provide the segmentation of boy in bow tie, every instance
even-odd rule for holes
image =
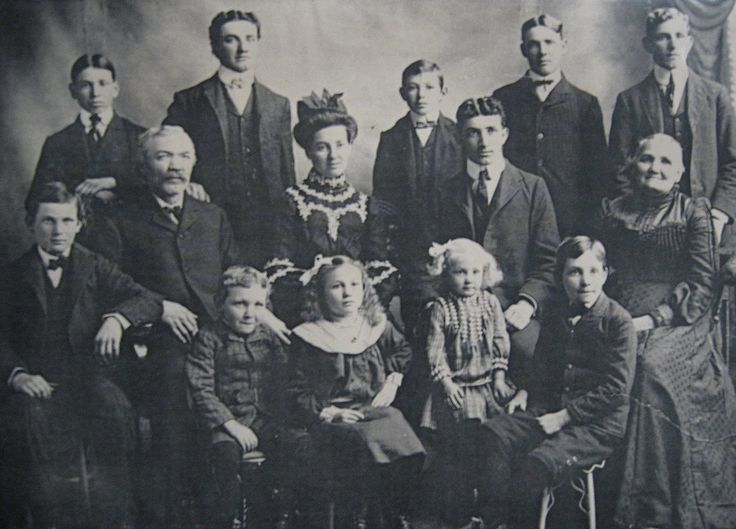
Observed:
[[[562,62],[567,46],[562,23],[550,15],[542,14],[525,21],[521,28],[521,53],[528,60],[529,70],[521,79],[497,89],[493,96],[501,101],[507,113],[510,136],[504,148],[504,155],[522,170],[541,176],[548,186],[554,205],[561,237],[588,232],[590,224],[604,191],[605,179],[597,180],[606,162],[606,142],[600,105],[596,97],[571,84],[562,72]]]
[[[732,223],[736,215],[736,125],[728,92],[724,86],[704,78],[688,68],[686,60],[693,44],[688,16],[674,8],[657,8],[647,15],[645,36],[642,40],[644,48],[652,57],[654,63],[652,71],[643,81],[618,95],[612,118],[610,137],[611,174],[612,196],[627,191],[629,183],[621,170],[633,153],[640,139],[656,133],[665,133],[675,138],[682,146],[685,170],[679,183],[680,191],[692,196],[709,198],[712,205],[712,217],[718,243],[721,239],[725,225]]]
[[[63,509],[65,476],[79,472],[79,451],[82,446],[91,448],[95,455],[89,464],[105,486],[91,488],[91,525],[118,528],[132,521],[128,462],[134,448],[133,413],[129,401],[113,380],[120,374],[115,368],[123,333],[128,327],[158,320],[162,310],[161,299],[136,283],[109,261],[74,243],[81,226],[79,199],[60,182],[51,182],[41,186],[29,202],[27,218],[37,244],[11,265],[3,276],[4,285],[0,308],[0,381],[5,388],[0,405],[0,452],[3,456],[3,491],[15,490],[14,505],[29,507],[36,527],[47,527],[67,523]]]
[[[398,232],[399,265],[401,272],[401,313],[407,335],[411,336],[420,309],[425,302],[433,297],[431,281],[424,271],[427,251],[432,242],[438,240],[438,222],[440,207],[439,191],[444,182],[461,168],[462,154],[458,141],[454,122],[441,113],[440,106],[447,89],[442,71],[436,63],[419,59],[405,68],[399,93],[409,108],[409,112],[390,129],[381,133],[373,174],[373,195],[389,204]]]

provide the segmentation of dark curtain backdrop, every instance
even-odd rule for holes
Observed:
[[[78,109],[67,91],[69,67],[81,53],[102,51],[112,59],[118,69],[121,94],[116,106],[120,113],[143,125],[152,126],[161,121],[176,89],[187,87],[213,74],[217,64],[208,47],[207,26],[218,10],[237,8],[256,11],[263,24],[257,77],[275,90],[291,98],[293,112],[297,98],[324,87],[345,94],[344,100],[360,125],[349,176],[362,190],[370,191],[371,170],[380,131],[389,127],[407,110],[398,94],[401,70],[418,57],[437,61],[444,69],[449,92],[443,104],[444,113],[452,116],[459,102],[469,96],[485,94],[523,74],[526,64],[519,51],[521,21],[544,10],[563,20],[569,47],[564,69],[570,81],[599,96],[607,124],[618,92],[645,77],[651,63],[641,46],[645,15],[650,3],[645,0],[347,0],[217,0],[1,0],[0,7],[1,78],[0,83],[0,137],[3,143],[0,165],[3,192],[0,196],[0,261],[17,255],[29,241],[21,208],[44,138],[74,120]],[[296,148],[298,176],[303,177],[308,169],[304,155]]]

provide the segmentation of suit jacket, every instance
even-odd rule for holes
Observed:
[[[543,309],[555,287],[553,278],[556,250],[559,243],[559,237],[552,202],[544,181],[539,177],[523,171],[507,162],[491,202],[490,220],[484,234],[478,234],[474,223],[472,181],[464,170],[447,183],[444,191],[442,225],[444,232],[443,240],[462,237],[482,241],[483,247],[495,257],[504,275],[503,280],[494,290],[504,309],[524,295],[537,301],[539,311]]]
[[[584,314],[573,328],[568,321],[568,304],[566,299],[560,301],[543,324],[534,359],[534,370],[532,382],[529,386],[530,406],[555,411],[566,407],[574,425],[591,424],[621,438],[625,435],[629,404],[628,396],[632,387],[636,363],[637,338],[630,315],[622,306],[602,293],[590,310]]]
[[[138,137],[146,129],[114,113],[106,131],[99,143],[97,153],[92,153],[88,147],[84,127],[78,117],[73,123],[46,139],[37,165],[35,175],[26,201],[37,192],[43,184],[53,181],[61,181],[72,191],[80,183],[86,179],[113,176],[117,182],[116,192],[124,197],[136,194],[146,184],[136,170],[136,164]]]
[[[78,358],[91,357],[83,363],[91,363],[94,337],[99,329],[104,314],[119,312],[134,326],[158,320],[162,313],[161,298],[141,286],[107,259],[75,244],[70,255],[70,266],[63,274],[70,274],[64,281],[69,281],[73,300],[68,335],[73,354]],[[43,373],[44,366],[38,361],[43,345],[43,333],[46,317],[45,269],[35,245],[21,257],[10,264],[3,277],[2,309],[0,313],[3,349],[0,353],[0,385],[7,381],[14,367],[22,367],[33,373]]]
[[[420,186],[417,173],[415,147],[415,132],[409,113],[396,122],[392,128],[381,133],[373,174],[373,192],[374,196],[390,204],[399,218],[400,230],[400,247],[405,261],[415,261],[419,259],[426,259],[426,250],[439,236],[440,192],[445,182],[461,169],[464,158],[457,136],[455,123],[441,114],[433,132],[435,141],[433,165],[435,175],[440,179],[430,183],[430,189]],[[431,174],[424,177],[431,178]]]
[[[221,111],[225,106],[217,103],[219,79],[216,75],[196,85],[175,94],[164,123],[183,127],[191,137],[195,145],[198,161],[194,169],[193,180],[202,184],[216,204],[224,205],[229,197],[227,174],[227,118]],[[292,144],[290,107],[288,99],[273,92],[262,84],[255,80],[253,89],[258,126],[258,136],[264,176],[272,203],[276,203],[287,187],[295,184],[294,160]]]
[[[686,88],[687,113],[692,131],[693,141],[690,166],[690,179],[692,195],[696,197],[705,197],[710,199],[713,207],[727,213],[732,219],[736,217],[736,129],[729,94],[725,87],[702,77],[690,70]],[[628,180],[620,172],[629,156],[633,154],[639,139],[664,130],[658,84],[652,72],[643,81],[618,95],[612,119],[610,138],[610,154],[615,175],[615,188],[619,195],[629,187]]]
[[[548,186],[555,208],[559,229],[562,236],[586,233],[605,191],[606,180],[605,170],[607,161],[606,142],[601,109],[597,98],[571,84],[564,76],[549,94],[545,102],[540,102],[536,95],[533,81],[526,76],[511,84],[499,88],[493,95],[501,101],[504,107],[510,135],[504,147],[504,154],[513,164],[525,171],[541,176]]]
[[[180,223],[176,224],[161,209],[151,194],[147,193],[137,201],[125,204],[115,212],[114,222],[107,234],[98,238],[106,242],[101,251],[120,264],[122,269],[133,276],[140,284],[160,294],[164,299],[183,304],[202,318],[214,320],[217,316],[214,300],[222,272],[237,260],[237,256],[230,226],[223,210],[214,204],[202,202],[189,196],[185,196]]]

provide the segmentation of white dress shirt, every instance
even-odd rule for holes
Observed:
[[[501,160],[486,166],[482,166],[469,159],[466,160],[467,163],[466,168],[468,174],[473,181],[472,187],[474,195],[476,197],[479,183],[479,176],[481,171],[486,170],[488,174],[486,182],[486,187],[488,195],[488,205],[491,202],[500,180],[501,175],[505,167],[505,159],[501,158]]]
[[[177,207],[183,208],[184,195],[179,196],[175,202],[171,203],[165,201],[155,194],[153,196],[160,207],[170,220],[176,224],[179,224],[179,219],[168,209]]]
[[[99,138],[103,138],[114,114],[113,108],[109,108],[99,113],[100,120],[96,127],[97,134]],[[92,114],[84,109],[80,109],[80,115],[79,113],[80,120],[85,130],[85,134],[89,134],[92,128],[91,118]]]
[[[243,72],[237,72],[221,65],[217,72],[219,80],[225,85],[226,91],[237,110],[239,114],[243,113],[251,94],[254,81],[254,75],[251,71]]]
[[[665,90],[669,83],[670,77],[672,77],[674,84],[673,111],[675,111],[679,108],[680,102],[684,94],[689,72],[687,67],[680,67],[672,70],[668,70],[656,64],[655,63],[653,71],[656,81],[662,90]]]
[[[415,132],[421,143],[422,147],[426,146],[426,145],[434,127],[430,127],[416,128],[417,123],[422,123],[433,122],[436,127],[439,119],[439,112],[434,116],[421,116],[413,111],[409,111],[410,117]]]
[[[48,253],[39,246],[36,247],[43,263],[45,271],[54,289],[58,287],[62,278],[63,268],[57,268],[54,270],[49,269],[49,262],[55,260],[60,256],[55,256]],[[65,252],[63,253],[61,257],[68,258],[72,249],[70,248]]]

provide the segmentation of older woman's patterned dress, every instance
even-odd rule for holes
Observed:
[[[653,330],[639,333],[637,372],[634,385],[625,447],[623,480],[616,510],[616,521],[624,527],[658,527],[674,529],[736,528],[736,399],[727,368],[713,341],[713,311],[718,296],[716,255],[709,207],[705,199],[691,199],[674,189],[666,195],[651,197],[635,193],[602,204],[602,235],[614,273],[609,288],[614,297],[635,317],[650,314],[658,325]]]

